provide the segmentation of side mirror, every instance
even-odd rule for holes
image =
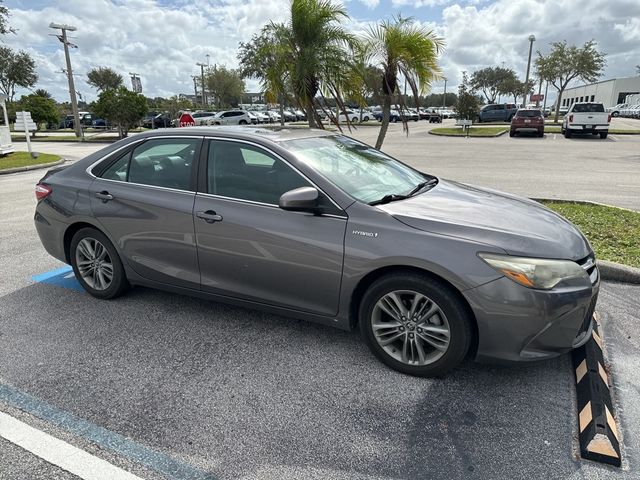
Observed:
[[[319,193],[317,189],[312,187],[300,187],[284,193],[279,200],[279,207],[284,210],[295,211],[308,211],[317,213],[319,201]]]

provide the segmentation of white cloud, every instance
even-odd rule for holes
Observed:
[[[380,2],[379,0],[358,0],[367,7],[371,9],[372,9],[378,6]]]
[[[2,40],[11,46],[28,50],[36,60],[40,77],[37,87],[46,88],[61,100],[68,98],[62,48],[48,27],[51,21],[73,24],[79,28],[72,40],[79,48],[71,51],[78,90],[92,100],[97,95],[85,82],[87,70],[99,66],[113,67],[128,79],[128,72],[141,73],[145,95],[164,96],[194,91],[191,76],[200,72],[196,62],[205,62],[208,53],[211,63],[237,66],[236,54],[239,41],[248,41],[268,20],[281,21],[287,19],[290,2],[286,0],[175,0],[170,6],[166,0],[52,0],[47,7],[34,7],[30,0],[7,0],[11,13],[11,25],[18,29],[18,35],[6,35]],[[394,12],[391,5],[407,7],[403,13],[420,17],[420,10],[410,11],[409,7],[443,5],[441,20],[424,24],[446,40],[446,48],[440,63],[448,80],[447,91],[454,91],[464,69],[469,72],[488,66],[505,64],[524,78],[530,34],[536,35],[534,50],[548,51],[549,43],[565,39],[571,44],[581,44],[593,38],[608,55],[605,78],[634,75],[640,54],[640,2],[636,0],[517,0],[497,0],[492,3],[484,0],[382,0],[357,0],[370,7],[388,6],[389,15]],[[353,18],[346,25],[355,32],[361,32],[371,21],[364,18]],[[248,81],[248,89],[255,89],[258,82]],[[343,0],[349,9],[356,2]],[[432,89],[437,92],[442,90],[441,83]]]

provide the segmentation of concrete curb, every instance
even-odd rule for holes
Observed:
[[[566,199],[556,198],[530,198],[533,200],[539,202],[548,201],[546,202],[568,203],[572,203],[586,205],[591,205],[609,207],[627,211],[631,212],[640,213],[636,210],[614,205],[598,202],[593,201],[577,200]]]
[[[439,136],[458,138],[495,138],[503,135],[507,133],[508,129],[505,129],[505,130],[497,134],[491,135],[476,136],[472,135],[468,136],[464,135],[444,134],[440,133],[435,133],[431,130],[430,129],[427,133],[432,135]]]
[[[602,279],[634,284],[640,284],[640,269],[612,262],[601,260],[596,261],[600,275]]]
[[[66,159],[62,158],[55,162],[48,163],[28,166],[11,168],[2,170],[0,170],[0,175],[10,174],[35,170],[43,169],[59,165],[67,161]]]

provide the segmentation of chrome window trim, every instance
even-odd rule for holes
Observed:
[[[249,204],[263,207],[281,210],[279,205],[267,203],[229,197],[201,192],[197,192],[195,196],[207,197],[216,199],[225,200],[231,201],[237,203]],[[319,216],[336,218],[343,219],[348,219],[348,215],[322,214]],[[289,213],[309,214],[307,212],[293,211]]]
[[[204,140],[217,140],[237,142],[251,145],[263,150],[264,150],[276,158],[282,161],[303,178],[311,185],[326,196],[337,209],[344,212],[344,209],[337,204],[326,192],[310,179],[302,172],[279,154],[262,145],[249,140],[211,136],[206,136]],[[262,204],[279,208],[279,206],[274,204],[264,203]],[[254,202],[242,199],[237,199],[237,200],[255,203],[263,203],[261,202]],[[222,196],[207,193],[207,195],[222,197]],[[207,168],[208,166],[208,154],[207,156]],[[228,198],[234,199],[231,197],[223,197]],[[203,194],[206,192],[198,192]]]
[[[195,191],[189,190],[178,189],[153,185],[137,183],[133,182],[125,182],[117,180],[105,179],[101,177],[95,177],[96,180],[115,183],[123,185],[129,185],[141,187],[145,187],[158,190],[168,191],[185,194],[191,195],[195,195],[196,193]]]

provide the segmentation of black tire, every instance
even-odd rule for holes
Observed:
[[[362,337],[369,348],[378,359],[391,368],[408,375],[423,377],[437,377],[445,374],[460,364],[464,359],[471,345],[473,335],[471,315],[456,291],[440,280],[428,276],[411,273],[398,273],[383,277],[374,282],[365,293],[362,299],[359,310],[359,325]],[[424,295],[436,303],[445,316],[449,326],[450,334],[449,344],[446,350],[438,359],[425,365],[410,365],[394,358],[382,348],[374,336],[372,324],[374,309],[378,301],[387,294],[399,290],[408,290]]]
[[[606,139],[608,135],[608,132],[604,132],[606,133],[600,133],[600,138],[602,139]]]
[[[620,113],[619,115],[619,112],[613,112],[612,115],[612,117],[619,117]]]
[[[544,131],[540,131],[542,132],[538,132],[538,137],[543,138],[544,136]]]
[[[96,229],[87,227],[80,229],[73,237],[70,244],[69,256],[73,270],[77,280],[88,293],[97,298],[104,299],[113,299],[123,294],[130,286],[128,281],[121,261],[115,248],[108,238],[103,233]],[[77,265],[76,252],[79,243],[85,239],[93,239],[98,241],[105,247],[110,258],[113,269],[113,274],[111,282],[107,288],[102,290],[93,288],[82,276]]]
[[[247,123],[247,121],[245,120],[240,120],[239,123],[241,125],[246,125]]]
[[[564,132],[564,137],[568,139],[571,138],[572,135],[570,130],[569,129],[565,129]]]
[[[509,135],[510,137],[514,137],[515,135],[515,131],[511,130],[510,129]]]

